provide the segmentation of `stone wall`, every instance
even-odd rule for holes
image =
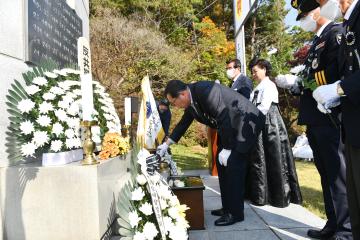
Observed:
[[[8,166],[8,163],[5,145],[5,134],[9,121],[5,103],[8,90],[14,79],[22,80],[22,73],[28,69],[28,65],[25,63],[26,49],[26,21],[25,17],[26,15],[25,2],[30,0],[1,0],[0,3],[0,113],[1,111],[0,120],[0,167]],[[83,35],[89,39],[89,0],[67,0],[70,7],[74,8],[78,16],[82,19],[83,27]]]

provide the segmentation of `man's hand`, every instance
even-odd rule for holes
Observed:
[[[337,92],[337,87],[340,81],[331,84],[325,85],[320,86],[316,88],[312,95],[313,95],[314,99],[318,102],[318,107],[320,111],[319,104],[323,106],[324,108],[328,110],[330,108],[340,105],[340,97],[338,93]]]
[[[275,78],[275,82],[278,87],[286,89],[291,89],[295,90],[295,88],[298,88],[298,84],[301,80],[301,78],[295,75],[287,74],[285,75],[279,75]]]
[[[223,149],[219,154],[219,163],[224,166],[226,167],[227,166],[227,162],[229,157],[231,153],[231,150]]]
[[[165,155],[165,154],[167,151],[169,147],[169,146],[165,141],[164,143],[158,146],[156,152],[160,157],[166,156]]]

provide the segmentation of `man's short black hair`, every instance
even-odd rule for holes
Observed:
[[[226,63],[227,65],[233,62],[234,64],[234,68],[239,68],[241,71],[241,63],[239,59],[230,59],[232,60],[228,60]]]
[[[170,96],[174,98],[178,97],[180,92],[185,91],[187,88],[187,84],[183,82],[180,80],[172,80],[168,82],[166,86],[165,91],[164,93],[165,97],[169,94]]]

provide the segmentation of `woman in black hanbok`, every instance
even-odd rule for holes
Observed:
[[[301,204],[302,198],[299,185],[294,161],[285,125],[279,111],[278,104],[278,93],[276,85],[270,79],[271,66],[269,62],[262,59],[254,60],[250,66],[253,78],[258,84],[251,94],[250,99],[266,117],[265,127],[259,136],[257,144],[249,164],[247,180],[247,195],[253,204],[258,205],[262,205],[269,204],[276,207],[287,207],[290,203]]]

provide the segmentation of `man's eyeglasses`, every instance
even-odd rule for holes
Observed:
[[[174,97],[172,101],[169,100],[169,102],[171,106],[175,106],[175,104],[178,98],[176,97],[175,99]]]

